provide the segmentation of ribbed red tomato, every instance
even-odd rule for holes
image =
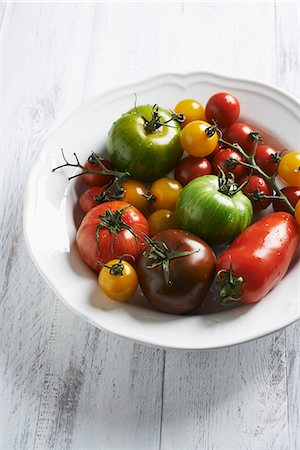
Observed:
[[[124,259],[131,263],[137,259],[142,250],[142,245],[145,240],[144,235],[149,235],[149,229],[147,220],[138,209],[123,201],[114,201],[100,204],[88,212],[84,218],[77,232],[76,239],[77,246],[81,257],[90,267],[96,271],[101,270],[101,263],[105,263],[113,259],[118,258],[126,254],[131,256],[125,256]]]

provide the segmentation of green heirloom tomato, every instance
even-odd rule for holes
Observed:
[[[132,177],[141,181],[147,182],[152,181],[171,171],[176,166],[182,155],[182,149],[180,143],[180,134],[181,128],[179,123],[175,119],[171,112],[157,106],[143,105],[135,108],[122,115],[117,121],[113,123],[108,135],[108,154],[115,168],[121,171],[129,171]]]
[[[177,203],[176,212],[179,223],[183,229],[195,234],[211,245],[223,244],[232,240],[246,228],[250,225],[253,213],[253,208],[251,202],[241,191],[235,192],[237,187],[231,179],[218,178],[216,175],[207,175],[195,179],[188,183],[181,192]]]

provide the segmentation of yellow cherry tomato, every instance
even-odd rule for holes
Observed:
[[[149,227],[149,233],[151,237],[162,231],[173,229],[179,229],[181,228],[176,215],[175,211],[171,211],[166,209],[161,209],[154,212],[150,215],[148,219]]]
[[[298,200],[297,204],[296,202],[295,211],[295,217],[298,224],[300,225],[300,200]]]
[[[288,185],[293,186],[300,187],[300,152],[289,152],[284,155],[281,160],[278,167],[278,173],[282,180],[286,182]]]
[[[174,179],[164,177],[166,178],[161,178],[155,181],[151,186],[149,194],[153,196],[154,200],[150,202],[151,210],[167,209],[172,211],[175,210],[178,197],[182,189],[182,185],[178,181]]]
[[[141,182],[137,180],[132,179],[128,179],[123,182],[124,196],[121,200],[131,204],[144,214],[147,214],[149,203],[146,198],[148,194],[148,191],[145,185]]]
[[[206,120],[205,117],[205,113],[204,109],[201,104],[197,101],[192,99],[185,99],[181,101],[175,106],[174,111],[178,114],[183,114],[185,117],[185,121],[181,123],[182,128],[189,123],[193,121],[200,120]]]
[[[107,296],[111,299],[120,302],[124,302],[128,300],[135,292],[138,286],[138,279],[137,274],[135,270],[132,265],[125,261],[121,261],[120,259],[113,259],[103,266],[99,273],[98,278],[98,283],[100,287]]]
[[[182,129],[180,139],[181,145],[184,150],[191,155],[197,157],[204,157],[208,155],[213,152],[216,148],[218,143],[218,134],[213,126],[208,123],[204,121],[197,120],[189,123]]]

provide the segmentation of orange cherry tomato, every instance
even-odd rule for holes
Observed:
[[[284,155],[281,160],[278,167],[278,174],[287,184],[291,186],[300,187],[300,152],[289,152]]]
[[[175,211],[171,211],[166,209],[161,209],[154,212],[150,215],[148,219],[149,227],[149,233],[151,237],[162,231],[173,229],[179,229],[181,228],[176,215]]]
[[[192,99],[185,99],[181,101],[175,106],[174,111],[178,114],[183,114],[185,117],[185,121],[181,123],[182,128],[189,123],[196,120],[205,120],[205,113],[204,109],[201,104],[197,101]]]
[[[176,180],[170,178],[161,178],[155,181],[152,185],[150,189],[150,195],[152,195],[154,199],[151,203],[151,210],[155,210],[166,209],[173,211],[175,210],[178,197],[182,189],[182,185]]]
[[[137,180],[132,179],[128,179],[123,182],[124,196],[121,200],[133,205],[134,206],[145,215],[146,215],[148,211],[149,203],[146,198],[148,194],[148,191],[145,185],[141,182]]]
[[[217,147],[219,138],[217,133],[213,126],[206,122],[201,120],[197,120],[189,123],[182,129],[180,139],[181,145],[184,150],[191,155],[197,157],[204,157],[208,155],[214,151]]]
[[[295,217],[298,224],[300,225],[300,200],[299,200],[296,205],[295,208]]]
[[[135,292],[138,286],[138,279],[137,274],[135,270],[132,265],[125,261],[121,261],[120,259],[113,259],[103,266],[99,273],[98,277],[98,281],[99,285],[105,294],[111,299],[119,302],[123,302],[128,300]]]

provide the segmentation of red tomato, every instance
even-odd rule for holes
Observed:
[[[292,186],[288,186],[281,189],[281,190],[285,196],[286,196],[293,207],[295,207],[297,203],[300,199],[300,188],[298,187]],[[290,212],[289,208],[288,207],[283,201],[275,199],[274,201],[273,199],[273,207],[275,211],[283,211]]]
[[[279,152],[278,152],[272,147],[267,145],[263,145],[261,144],[257,146],[255,157],[256,162],[267,175],[272,176],[274,173],[278,165],[280,156]]]
[[[149,235],[149,230],[148,223],[145,217],[134,206],[122,201],[114,201],[100,204],[89,211],[83,219],[76,236],[76,241],[80,255],[85,262],[93,269],[98,272],[101,268],[101,263],[106,263],[115,258],[119,258],[127,253],[137,259],[142,250],[142,246],[144,241],[144,234]],[[126,255],[124,259],[131,263],[133,259]]]
[[[96,197],[100,195],[102,193],[103,187],[99,186],[95,186],[88,189],[81,195],[79,200],[79,204],[81,211],[85,214],[100,203],[96,201]]]
[[[189,183],[193,179],[199,177],[199,176],[208,175],[212,173],[211,166],[210,162],[206,158],[200,157],[199,158],[191,156],[188,156],[180,161],[176,167],[174,177],[178,181],[184,186]]]
[[[252,175],[247,185],[243,189],[243,193],[248,196],[252,203],[254,210],[258,211],[266,209],[270,205],[272,201],[271,199],[259,199],[259,193],[269,196],[272,195],[273,191],[269,184],[261,177],[256,175]],[[241,184],[246,181],[249,177],[245,177],[245,178],[241,180]]]
[[[234,174],[236,179],[239,179],[247,174],[248,170],[247,168],[241,165],[238,165],[234,168],[230,168],[229,163],[225,160],[232,159],[244,162],[244,158],[237,152],[229,148],[225,148],[218,151],[215,155],[212,161],[212,167],[214,175],[219,173],[220,167],[227,175],[229,171]]]
[[[240,105],[238,101],[235,97],[230,94],[221,92],[213,95],[208,101],[206,107],[205,112],[206,120],[211,123],[216,122],[220,128],[226,128],[230,126],[235,123],[239,116],[240,112]]]
[[[255,143],[250,139],[250,133],[257,131],[250,126],[244,123],[234,123],[224,132],[223,137],[224,140],[231,143],[238,143],[243,149],[247,154],[251,154],[253,151]]]
[[[295,219],[291,214],[284,212],[276,212],[262,218],[242,232],[219,258],[217,264],[217,270],[220,286],[220,294],[223,299],[222,303],[238,301],[245,304],[258,302],[284,277],[299,245],[299,228]]]
[[[114,177],[110,175],[99,174],[95,173],[97,174],[83,174],[81,177],[85,184],[89,186],[103,186],[107,184],[111,181],[112,181]],[[89,170],[98,171],[102,171],[103,169],[102,167],[96,164],[91,164],[91,163],[87,161],[84,165],[85,169]],[[99,158],[102,163],[107,169],[112,170],[113,170],[113,168],[112,164],[109,160],[101,158]]]

